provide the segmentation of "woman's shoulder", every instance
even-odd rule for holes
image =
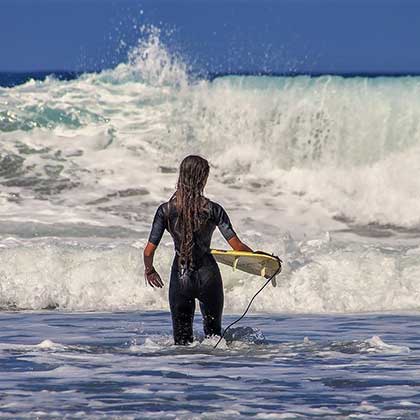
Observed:
[[[224,207],[218,202],[217,201],[209,200],[209,211],[212,216],[215,220],[218,220],[219,219],[221,215],[225,213]]]
[[[175,196],[172,196],[170,199],[162,203],[158,206],[157,211],[160,212],[166,217],[173,211],[176,211],[176,203]]]
[[[212,200],[208,199],[209,205],[209,207],[214,209],[216,210],[223,209],[223,207],[219,202]]]

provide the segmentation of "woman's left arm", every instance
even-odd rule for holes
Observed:
[[[163,205],[160,205],[157,210],[154,217],[151,230],[148,241],[143,253],[145,272],[145,278],[149,285],[155,287],[162,288],[164,284],[159,275],[156,271],[153,265],[154,253],[159,244],[164,232],[165,228],[165,217],[163,209]]]
[[[145,248],[143,253],[145,272],[145,278],[150,285],[154,287],[163,288],[164,284],[159,275],[155,269],[153,265],[154,254],[157,246],[150,242],[148,242]]]

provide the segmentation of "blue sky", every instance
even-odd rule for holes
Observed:
[[[164,29],[164,40],[170,48],[182,54],[196,72],[235,73],[247,72],[300,73],[420,73],[420,0],[414,0],[16,0],[0,0],[0,71],[81,70],[109,68],[125,59],[128,49],[137,42],[140,35],[138,25],[151,24]]]

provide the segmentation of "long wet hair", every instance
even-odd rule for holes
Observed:
[[[192,254],[194,245],[193,234],[198,231],[205,220],[207,200],[203,195],[204,188],[206,184],[209,173],[209,164],[207,160],[197,155],[189,155],[183,159],[180,165],[179,174],[175,196],[175,200],[178,216],[177,222],[178,232],[180,232],[180,255],[179,262],[180,268],[186,269],[191,267],[193,262],[193,258]]]

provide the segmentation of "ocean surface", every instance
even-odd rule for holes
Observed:
[[[199,337],[190,347],[173,346],[169,326],[170,320],[167,312],[147,311],[78,313],[74,312],[30,312],[0,313],[3,326],[0,332],[0,419],[106,419],[236,419],[241,418],[274,419],[418,419],[420,377],[418,373],[420,358],[420,342],[418,334],[419,315],[298,315],[262,314],[247,317],[247,326],[234,329],[234,340],[213,349],[216,340]],[[226,322],[235,318],[228,314]]]
[[[420,418],[420,382],[418,325],[420,314],[420,77],[321,77],[227,76],[210,79],[191,76],[181,57],[170,54],[155,32],[130,52],[128,60],[111,70],[38,80],[25,76],[21,84],[3,81],[0,96],[0,418],[209,418],[250,418],[413,419]],[[226,208],[240,237],[253,248],[275,253],[285,261],[276,289],[270,286],[257,297],[248,315],[216,350],[212,339],[203,339],[198,312],[195,344],[183,349],[172,345],[167,289],[155,290],[144,285],[141,255],[156,207],[173,193],[180,159],[192,152],[208,157],[212,170],[205,193]],[[225,287],[225,326],[239,315],[262,283],[260,278],[222,268]],[[156,267],[166,282],[173,253],[170,235],[165,234],[156,256]],[[213,247],[227,248],[219,232],[215,233]]]

